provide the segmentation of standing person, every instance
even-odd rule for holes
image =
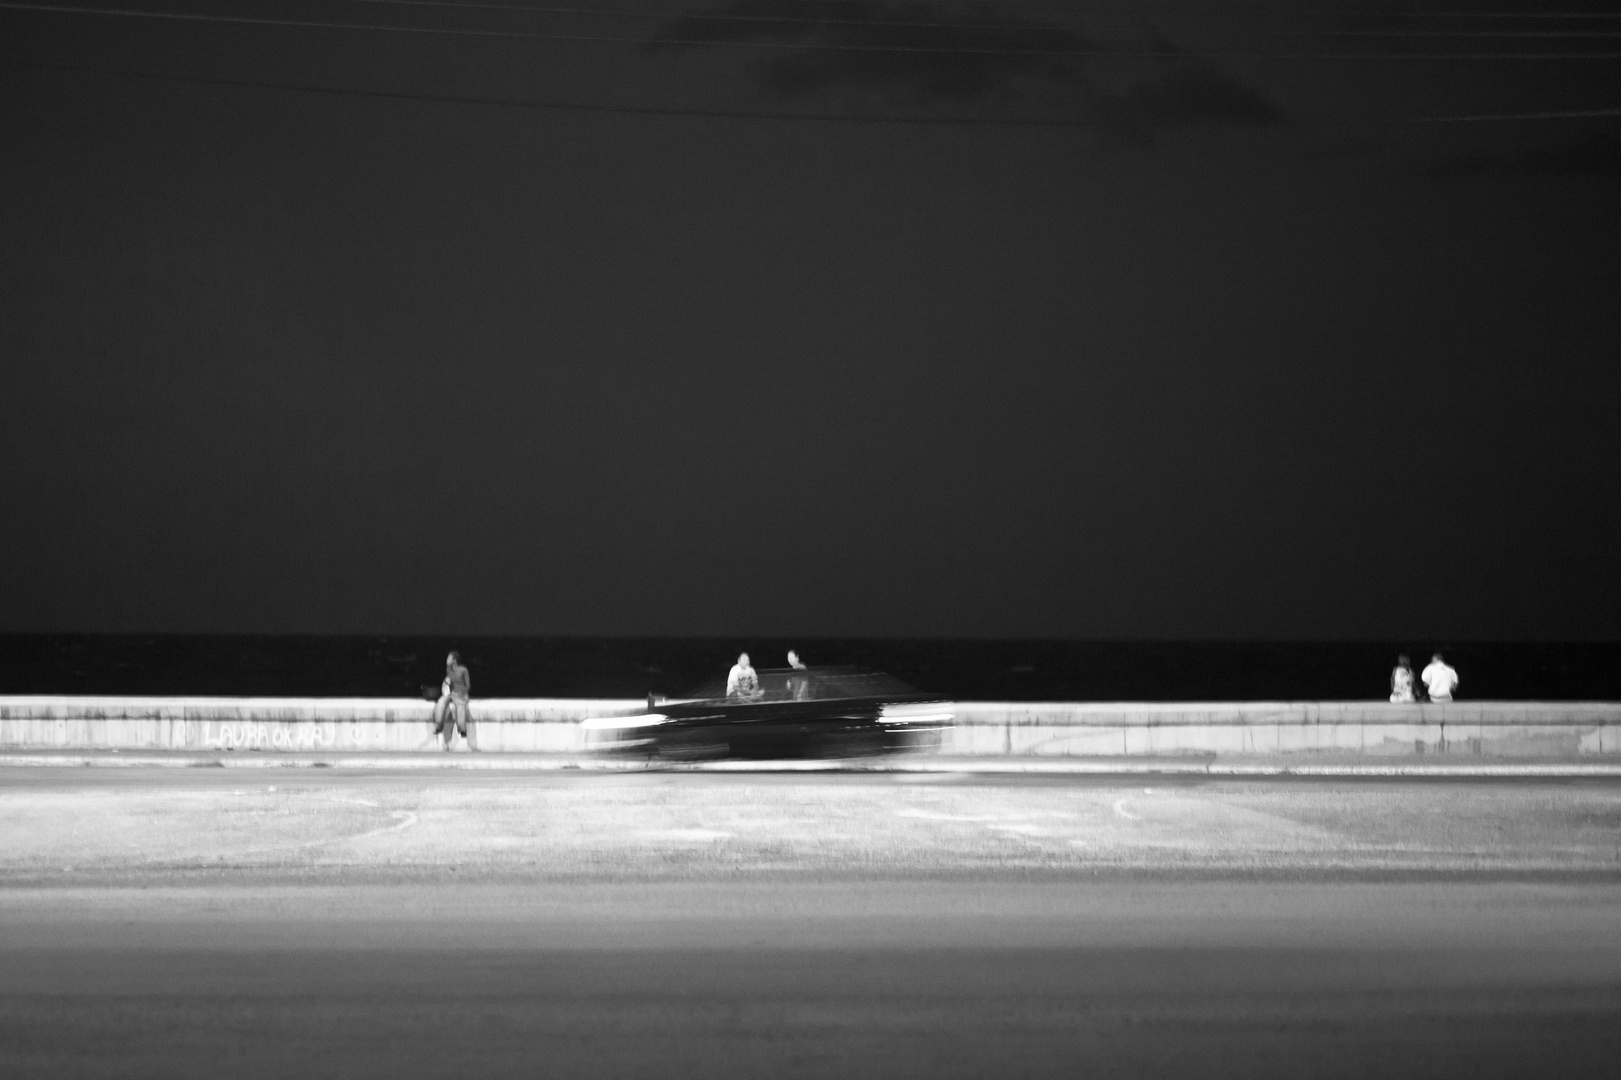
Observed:
[[[1432,660],[1421,673],[1421,678],[1427,690],[1429,699],[1433,702],[1448,702],[1452,700],[1453,692],[1459,683],[1459,676],[1456,670],[1444,662],[1442,654],[1437,652],[1432,655]]]
[[[787,659],[791,669],[787,678],[787,685],[790,699],[796,701],[807,700],[810,696],[810,676],[807,668],[795,650],[788,650]]]
[[[728,676],[726,688],[726,695],[728,699],[751,701],[758,699],[761,695],[757,674],[751,665],[749,655],[745,652],[740,654],[737,662],[731,669]]]
[[[442,694],[434,706],[435,736],[443,735],[444,747],[448,752],[458,731],[465,742],[468,736],[470,684],[470,671],[462,665],[458,651],[451,651],[446,658],[446,675],[442,685]]]
[[[1391,690],[1389,700],[1393,703],[1411,703],[1415,702],[1414,689],[1414,675],[1409,657],[1405,654],[1398,656],[1397,666],[1391,672]]]

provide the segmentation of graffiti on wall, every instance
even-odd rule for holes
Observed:
[[[306,750],[356,748],[366,745],[366,734],[359,725],[351,724],[342,726],[334,723],[269,723],[245,721],[241,722],[209,722],[204,726],[203,741],[205,746],[222,749]]]

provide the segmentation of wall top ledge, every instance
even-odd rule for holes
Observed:
[[[1466,701],[1443,704],[1394,704],[1376,701],[1166,702],[997,702],[963,701],[950,705],[958,726],[1092,726],[1105,727],[1301,725],[1324,724],[1457,724],[1524,725],[1621,723],[1621,702],[1542,702]],[[428,719],[432,704],[420,698],[307,698],[67,695],[0,695],[0,721],[104,720],[303,722],[416,722]],[[591,717],[635,713],[646,707],[644,699],[472,699],[474,721],[571,723]]]

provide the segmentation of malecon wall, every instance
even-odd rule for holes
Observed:
[[[1395,705],[1378,702],[1139,703],[1018,703],[960,702],[951,706],[955,719],[940,741],[941,754],[984,756],[1114,756],[1348,753],[1387,756],[1458,754],[1494,757],[1565,757],[1581,755],[1621,755],[1621,703],[1460,702],[1442,705]],[[327,752],[424,750],[432,748],[431,703],[416,699],[301,699],[263,698],[0,696],[0,749],[262,750]],[[566,699],[525,700],[473,699],[473,739],[479,750],[578,753],[589,748],[581,722],[587,718],[635,713],[646,707],[642,700]]]
[[[1188,703],[956,703],[954,723],[943,749],[953,754],[1035,756],[1116,756],[1340,753],[1397,756],[1441,753],[1504,757],[1542,757],[1621,753],[1621,703],[1465,702],[1417,705],[1326,701],[1320,702]]]
[[[316,751],[410,751],[433,749],[432,703],[419,699],[126,697],[0,696],[0,748]],[[577,699],[529,700],[475,699],[472,706],[473,738],[480,750],[572,753],[585,748],[580,722],[589,717],[629,713],[645,707],[645,702]]]

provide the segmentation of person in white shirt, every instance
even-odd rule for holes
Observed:
[[[737,662],[731,669],[728,676],[726,688],[726,698],[748,701],[757,700],[761,695],[757,674],[751,665],[749,655],[745,652],[740,655]]]
[[[1421,680],[1425,685],[1431,702],[1448,702],[1452,700],[1453,691],[1459,683],[1458,671],[1445,663],[1441,653],[1437,652],[1421,674]]]

